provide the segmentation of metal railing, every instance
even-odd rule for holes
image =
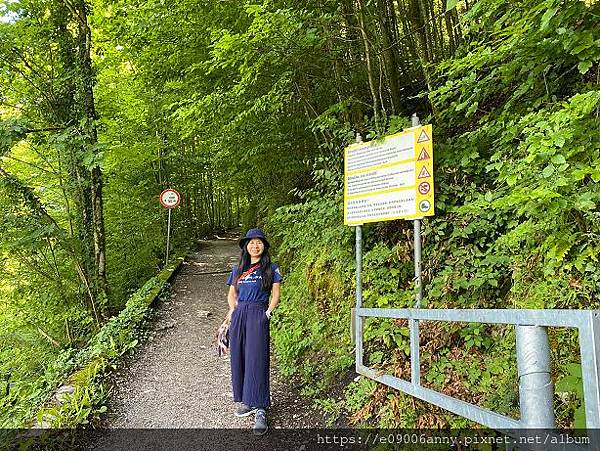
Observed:
[[[449,309],[386,309],[361,307],[355,309],[356,371],[365,376],[493,429],[511,435],[513,429],[553,429],[555,425],[553,406],[553,389],[550,377],[550,353],[546,327],[578,328],[584,393],[586,424],[588,429],[600,429],[600,389],[599,385],[600,367],[600,311],[560,310],[490,309],[469,310]],[[521,419],[517,420],[451,397],[422,386],[419,361],[419,334],[410,334],[411,366],[411,381],[407,381],[368,367],[363,362],[363,320],[367,317],[406,319],[418,326],[418,320],[516,325],[518,374],[519,378],[519,400]]]
[[[552,430],[556,427],[553,406],[554,392],[550,376],[550,354],[547,327],[564,327],[578,329],[579,337],[586,421],[589,437],[594,430],[594,444],[587,447],[571,446],[567,449],[600,449],[600,311],[570,310],[484,309],[459,310],[455,309],[422,309],[421,250],[421,218],[414,218],[415,308],[399,309],[362,308],[362,225],[356,225],[356,306],[352,315],[352,337],[356,346],[356,371],[365,376],[510,436],[520,436],[519,432],[525,430]],[[421,386],[419,320],[515,325],[516,331],[516,347],[519,382],[519,396],[520,420],[512,418],[451,397],[428,388]],[[365,317],[408,319],[410,332],[411,382],[381,372],[363,364],[363,325]],[[418,116],[413,114],[412,127],[421,125]],[[564,449],[559,446],[543,446],[539,449]],[[357,133],[356,142],[362,142],[361,136]]]

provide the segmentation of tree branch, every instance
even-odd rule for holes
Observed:
[[[56,131],[65,130],[69,127],[45,127],[47,128],[33,129],[28,129],[24,131],[24,132],[28,134],[31,133],[39,133],[43,132]]]
[[[57,175],[54,171],[50,171],[38,166],[34,164],[17,158],[9,155],[4,155],[3,158],[7,158],[30,166],[42,171],[50,174]]]

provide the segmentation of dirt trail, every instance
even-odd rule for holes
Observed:
[[[233,415],[234,405],[231,390],[229,357],[217,357],[214,345],[214,334],[227,311],[227,288],[225,282],[232,265],[236,262],[239,250],[237,240],[230,238],[205,241],[197,253],[189,256],[174,282],[171,296],[156,307],[157,313],[147,341],[131,360],[130,364],[117,375],[110,395],[105,427],[112,429],[193,429],[200,428],[243,429],[246,437],[253,425],[254,417],[237,418]],[[323,427],[323,416],[300,399],[284,378],[278,375],[272,363],[271,387],[272,405],[268,412],[270,431],[285,428]],[[115,449],[113,444],[100,440],[91,449]]]

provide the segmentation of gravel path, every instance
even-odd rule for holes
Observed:
[[[158,311],[147,340],[128,365],[115,376],[105,419],[105,427],[112,429],[182,429],[213,428],[243,430],[243,440],[251,435],[254,417],[236,418],[233,414],[235,407],[231,391],[229,357],[217,357],[214,342],[214,334],[227,312],[227,287],[225,282],[232,265],[236,262],[239,250],[237,240],[230,238],[205,241],[197,253],[189,256],[174,282],[171,296],[156,307]],[[270,434],[277,429],[324,427],[324,416],[300,399],[284,378],[277,374],[275,365],[272,361],[271,388],[272,406],[268,411]],[[117,449],[106,434],[92,449]],[[135,440],[139,442],[139,433]],[[151,449],[145,444],[144,449]]]

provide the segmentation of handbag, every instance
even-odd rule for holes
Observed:
[[[226,319],[220,326],[217,332],[217,352],[219,357],[226,355],[229,351],[229,323]]]

